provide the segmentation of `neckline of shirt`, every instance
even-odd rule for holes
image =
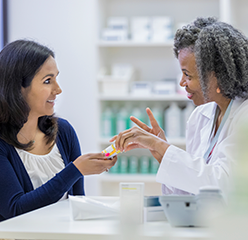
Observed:
[[[16,148],[17,151],[22,152],[28,155],[36,157],[45,157],[43,158],[47,157],[53,153],[57,147],[56,142],[53,147],[49,153],[42,155],[31,153],[22,149],[20,149]]]

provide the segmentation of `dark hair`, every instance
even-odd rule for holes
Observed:
[[[23,126],[25,122],[27,122],[30,109],[21,92],[22,87],[26,88],[31,85],[32,80],[43,64],[47,59],[50,56],[54,57],[54,53],[47,47],[33,41],[25,40],[17,40],[5,46],[3,50],[0,53],[0,137],[8,143],[20,149],[30,149],[34,143],[23,144],[18,141],[17,136],[18,133]],[[38,123],[39,129],[46,134],[47,143],[51,143],[55,140],[57,132],[57,119],[53,116],[43,116],[39,118]]]
[[[248,98],[248,39],[238,30],[226,23],[218,21],[214,18],[211,17],[207,18],[198,18],[192,23],[177,30],[174,39],[174,53],[177,58],[180,50],[186,48],[190,49],[195,54],[197,68],[201,86],[205,97],[207,96],[207,90],[209,86],[209,81],[208,81],[210,74],[214,73],[217,79],[217,82],[223,96],[232,99],[237,97]]]

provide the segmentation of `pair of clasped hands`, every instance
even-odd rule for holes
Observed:
[[[165,152],[170,145],[168,143],[165,136],[163,129],[159,125],[153,115],[152,111],[148,108],[145,108],[150,121],[152,127],[149,127],[138,119],[131,115],[130,119],[137,125],[131,128],[122,132],[110,139],[110,143],[115,141],[116,150],[120,150],[121,152],[125,152],[129,151],[133,149],[140,148],[149,149],[154,158],[160,163],[161,162]],[[109,170],[115,164],[117,160],[117,156],[112,157],[114,158],[109,159],[109,153],[89,153],[81,156],[76,159],[74,163],[83,175],[98,174]]]

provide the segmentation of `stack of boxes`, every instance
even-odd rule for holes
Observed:
[[[130,28],[129,26],[128,17],[109,17],[107,23],[107,28],[102,30],[102,40],[107,41],[125,41],[130,40],[134,42],[152,42],[156,43],[165,42],[171,39],[173,34],[172,31],[172,19],[168,16],[151,16],[153,17],[145,16],[135,16],[130,19]]]

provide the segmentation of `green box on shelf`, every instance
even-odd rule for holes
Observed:
[[[151,157],[151,158],[150,173],[155,174],[156,174],[159,167],[159,163],[158,162],[155,158]]]
[[[115,173],[119,173],[120,164],[119,160],[119,156],[118,159],[114,166],[111,168],[110,168],[109,172],[112,173],[117,174]]]
[[[141,156],[139,162],[140,160],[140,166],[139,170],[141,171],[138,171],[142,174],[148,174],[149,172],[150,164],[150,160],[148,156]]]
[[[129,159],[129,173],[132,174],[136,174],[138,173],[139,165],[139,158],[136,156],[130,156]]]
[[[126,174],[128,173],[128,157],[126,156],[120,156],[118,160],[119,162],[119,173]]]

